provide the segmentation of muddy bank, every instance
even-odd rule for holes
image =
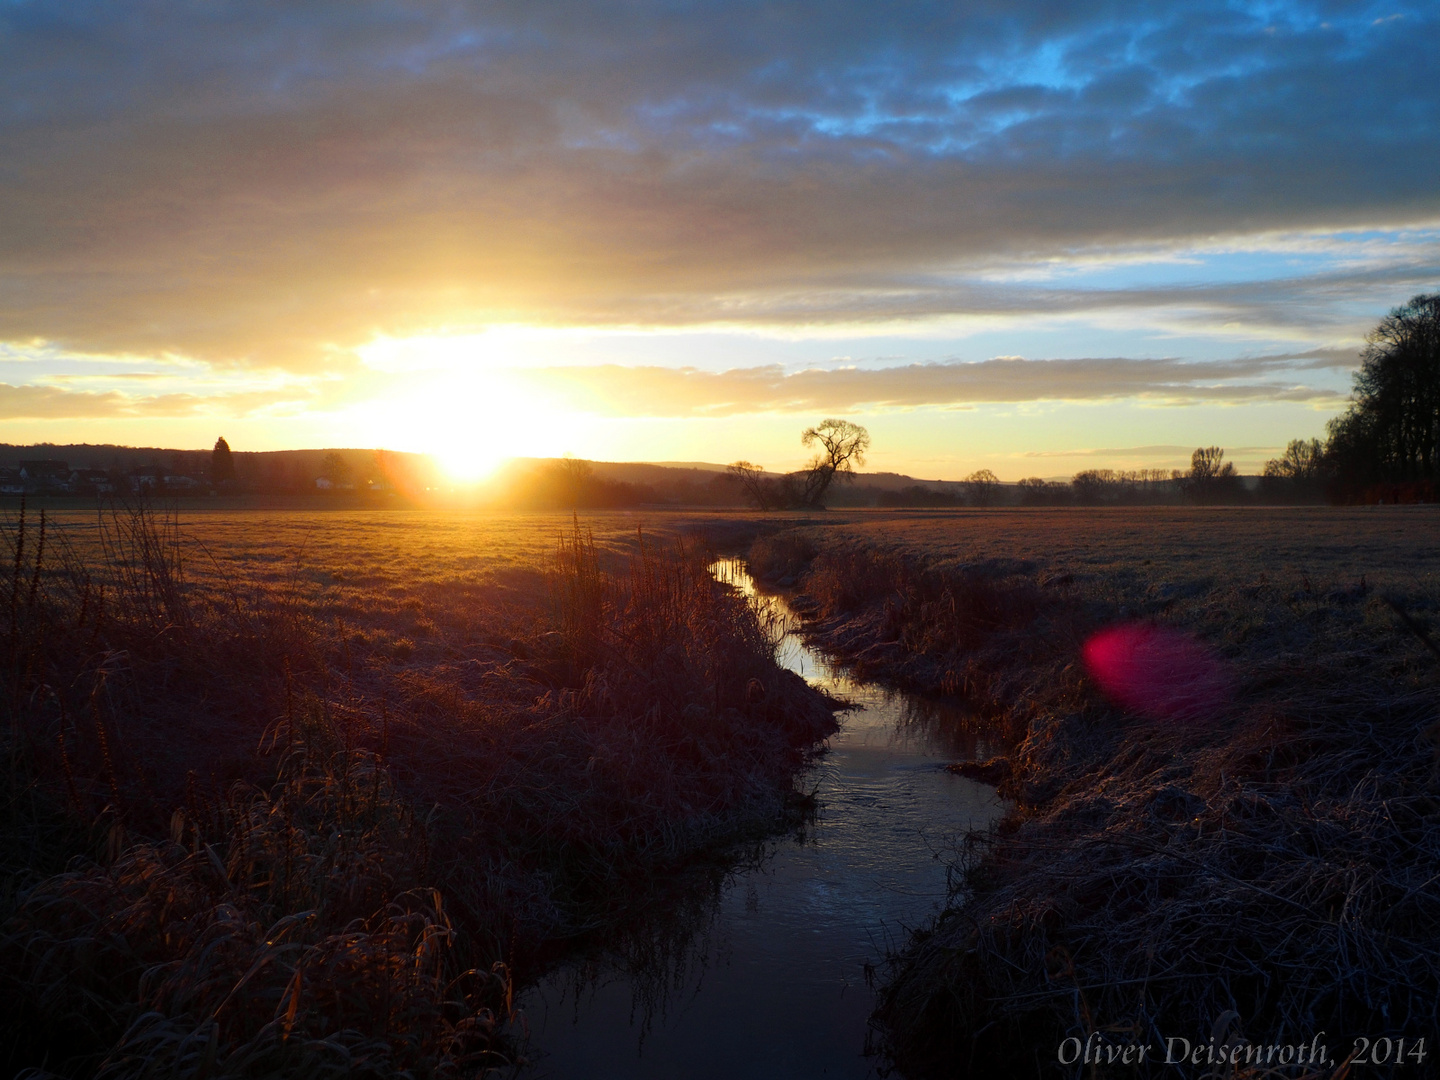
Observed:
[[[1332,1064],[1352,1051],[1354,1038],[1431,1036],[1440,986],[1440,893],[1432,879],[1440,847],[1434,733],[1436,660],[1394,614],[1391,600],[1420,620],[1438,608],[1433,579],[1418,582],[1410,595],[1381,597],[1360,578],[1317,584],[1304,576],[1267,578],[1262,566],[1241,567],[1230,579],[1187,580],[1168,565],[1081,576],[1034,560],[991,559],[941,567],[919,555],[813,529],[761,538],[750,557],[757,574],[796,583],[811,639],[876,678],[931,692],[967,696],[1013,748],[1000,791],[1018,800],[1015,811],[991,834],[971,837],[951,907],[891,959],[876,1016],[887,1054],[908,1076],[950,1076],[1005,1069],[1011,1075],[1078,1075],[1088,1064],[1063,1060],[1063,1039],[1151,1045],[1152,1057],[1125,1075],[1198,1075],[1206,1066],[1163,1065],[1164,1038],[1292,1045],[1327,1031]],[[1080,650],[1091,634],[1107,625],[1135,621],[1171,628],[1210,648],[1227,670],[1233,692],[1202,714],[1166,719],[1132,713],[1109,703],[1085,672]]]

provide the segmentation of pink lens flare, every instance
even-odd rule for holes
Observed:
[[[1153,625],[1136,623],[1109,628],[1094,635],[1082,649],[1087,670],[1110,698],[1127,709],[1154,717],[1168,719],[1199,718],[1222,707],[1231,698],[1231,679],[1222,660],[1204,645],[1183,633]]]

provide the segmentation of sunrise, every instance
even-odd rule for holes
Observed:
[[[1027,451],[1076,455],[1140,445],[1236,444],[1257,467],[1290,438],[1318,436],[1343,403],[1364,335],[1383,310],[1434,283],[1440,236],[1434,184],[1433,93],[1412,44],[1428,25],[1428,9],[1285,6],[1046,12],[1020,5],[956,15],[797,7],[611,13],[600,5],[311,9],[143,7],[132,11],[22,3],[4,13],[4,151],[0,402],[10,442],[71,442],[82,421],[92,442],[201,447],[218,424],[249,450],[344,444],[446,454],[454,419],[428,423],[409,406],[389,431],[374,411],[426,377],[473,394],[473,373],[506,373],[536,385],[535,409],[573,409],[596,422],[548,424],[517,453],[687,461],[697,440],[720,461],[754,455],[739,415],[778,432],[818,407],[893,428],[873,459],[883,469],[955,480],[982,466],[1009,480],[1028,474]],[[660,421],[625,439],[605,420],[640,416]],[[762,372],[769,392],[709,396]],[[1012,377],[985,377],[997,356],[1027,360]],[[798,448],[774,439],[773,466],[799,465]]]
[[[1440,455],[1440,10],[1421,2],[915,3],[122,2],[0,3],[0,736],[8,761],[0,826],[0,1058],[14,1076],[679,1078],[1226,1077],[1429,1076],[1440,987],[1434,815]]]

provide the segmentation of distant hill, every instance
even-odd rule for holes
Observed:
[[[348,466],[345,485],[361,491],[378,485],[411,494],[453,486],[433,458],[422,454],[344,447],[271,451],[249,451],[231,446],[237,481],[245,491],[263,494],[315,494],[327,457],[337,454]],[[629,504],[665,503],[680,505],[742,506],[739,488],[728,480],[726,465],[707,462],[588,462],[594,476]],[[210,483],[211,450],[73,443],[69,444],[0,444],[0,469],[15,469],[23,460],[46,459],[66,462],[70,468],[106,471],[119,479],[139,471],[165,472]],[[835,487],[832,502],[836,505],[861,506],[876,504],[879,493],[922,487],[954,495],[963,489],[957,482],[925,481],[899,473],[859,473],[853,483]],[[485,487],[493,499],[525,501],[518,493],[528,477],[558,459],[516,458],[507,463]]]
[[[727,465],[702,462],[686,462],[662,461],[660,462],[644,462],[636,464],[652,465],[663,468],[682,469],[690,469],[708,472],[722,472],[727,470]]]
[[[440,472],[429,455],[368,449],[332,448],[274,451],[247,451],[231,448],[237,481],[247,490],[270,493],[302,493],[314,490],[327,456],[336,454],[349,466],[346,483],[361,487],[373,482],[398,489],[422,489],[441,483]],[[152,447],[132,447],[109,444],[45,444],[0,444],[0,469],[16,469],[21,461],[39,459],[63,461],[73,469],[90,469],[108,472],[119,478],[141,470],[154,470],[210,482],[211,451]]]
[[[20,461],[30,459],[64,460],[73,468],[130,470],[155,466],[169,469],[194,462],[208,464],[211,450],[197,451],[152,447],[132,447],[109,444],[0,444],[0,467],[11,468],[18,467]]]
[[[210,476],[211,450],[121,446],[110,444],[0,444],[0,470],[10,474],[25,460],[63,461],[73,470],[97,470],[111,474],[119,491],[132,490],[134,475],[143,471],[194,479],[167,486],[170,494],[230,494],[353,498],[366,505],[422,504],[459,499],[470,505],[538,507],[557,505],[597,508],[652,505],[734,507],[746,505],[742,490],[721,464],[705,462],[617,462],[530,458],[514,458],[482,484],[472,487],[456,484],[430,455],[373,449],[331,448],[251,452],[231,447],[237,484],[216,486]],[[1186,502],[1181,486],[1169,482],[1134,485],[1133,475],[1100,470],[1088,495],[1065,479],[1039,486],[1001,483],[984,502],[990,505],[1091,503]],[[974,500],[963,481],[926,480],[893,472],[858,473],[852,482],[834,485],[827,503],[835,507],[938,507],[964,505]],[[1242,478],[1234,494],[1237,499],[1249,499],[1259,487],[1258,478]],[[338,470],[325,464],[332,455],[344,462]],[[0,482],[13,485],[14,478],[0,477]]]

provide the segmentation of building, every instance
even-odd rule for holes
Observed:
[[[72,491],[83,494],[114,494],[118,487],[109,473],[101,470],[87,469],[80,469],[70,472],[69,483]]]
[[[134,469],[128,477],[130,490],[135,493],[146,491],[155,491],[160,488],[163,475],[161,471],[153,467]]]
[[[71,489],[70,481],[71,471],[66,461],[44,459],[20,461],[19,475],[26,493],[39,494],[68,493]]]

